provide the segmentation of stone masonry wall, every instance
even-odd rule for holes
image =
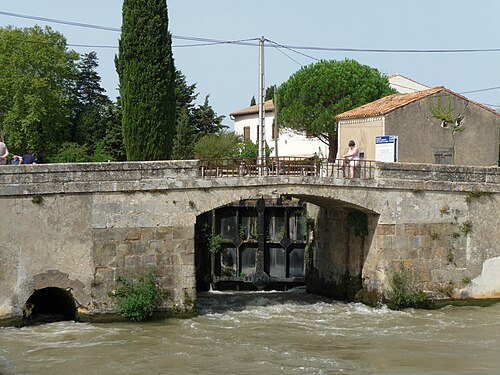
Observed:
[[[115,278],[124,271],[157,269],[162,285],[173,293],[167,305],[184,307],[186,300],[195,299],[194,230],[197,215],[238,200],[290,195],[335,213],[354,209],[369,214],[371,236],[365,240],[362,275],[367,287],[382,293],[387,290],[391,270],[400,263],[407,264],[416,283],[435,294],[482,298],[498,296],[500,292],[500,256],[498,214],[500,206],[500,168],[481,168],[416,164],[378,163],[373,179],[346,179],[330,177],[284,176],[243,177],[208,179],[201,178],[197,161],[114,163],[8,166],[0,167],[0,211],[4,219],[0,228],[0,317],[22,316],[22,306],[34,290],[43,287],[59,287],[70,291],[81,310],[92,313],[112,311],[114,307],[107,293],[116,287]],[[355,271],[359,253],[349,253],[350,269],[335,264],[345,258],[334,245],[335,238],[323,241],[324,276],[332,269]],[[323,231],[331,230],[326,223]]]

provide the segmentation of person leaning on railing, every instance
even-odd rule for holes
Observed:
[[[344,165],[349,165],[349,172],[347,177],[349,178],[353,178],[354,176],[355,167],[358,167],[360,163],[360,154],[359,149],[356,145],[354,140],[350,140],[348,144],[349,148],[347,154],[343,155],[342,158],[344,162]]]

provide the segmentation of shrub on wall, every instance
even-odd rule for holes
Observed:
[[[396,310],[403,308],[412,307],[416,308],[423,307],[428,303],[428,297],[424,291],[415,287],[408,276],[408,271],[402,263],[399,271],[394,271],[391,280],[391,289],[388,296],[389,300],[389,307]]]
[[[131,275],[118,277],[117,280],[119,287],[112,296],[116,299],[121,314],[131,321],[140,321],[151,317],[154,309],[160,305],[164,298],[168,295],[167,291],[159,287],[156,281],[156,276],[152,273],[145,275]]]

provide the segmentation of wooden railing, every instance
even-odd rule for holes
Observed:
[[[349,163],[342,159],[338,159],[334,162],[330,162],[326,159],[312,158],[288,157],[267,157],[265,163],[256,158],[238,158],[204,159],[200,161],[201,176],[205,178],[237,177],[252,176],[278,176],[282,175],[295,176],[307,176],[368,179],[373,178],[374,161],[366,160],[352,161]]]

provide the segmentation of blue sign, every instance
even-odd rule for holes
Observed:
[[[375,155],[375,160],[385,162],[396,162],[398,159],[398,147],[397,140],[398,140],[397,136],[376,136]]]
[[[381,144],[394,143],[395,141],[395,136],[376,136],[376,144]]]

